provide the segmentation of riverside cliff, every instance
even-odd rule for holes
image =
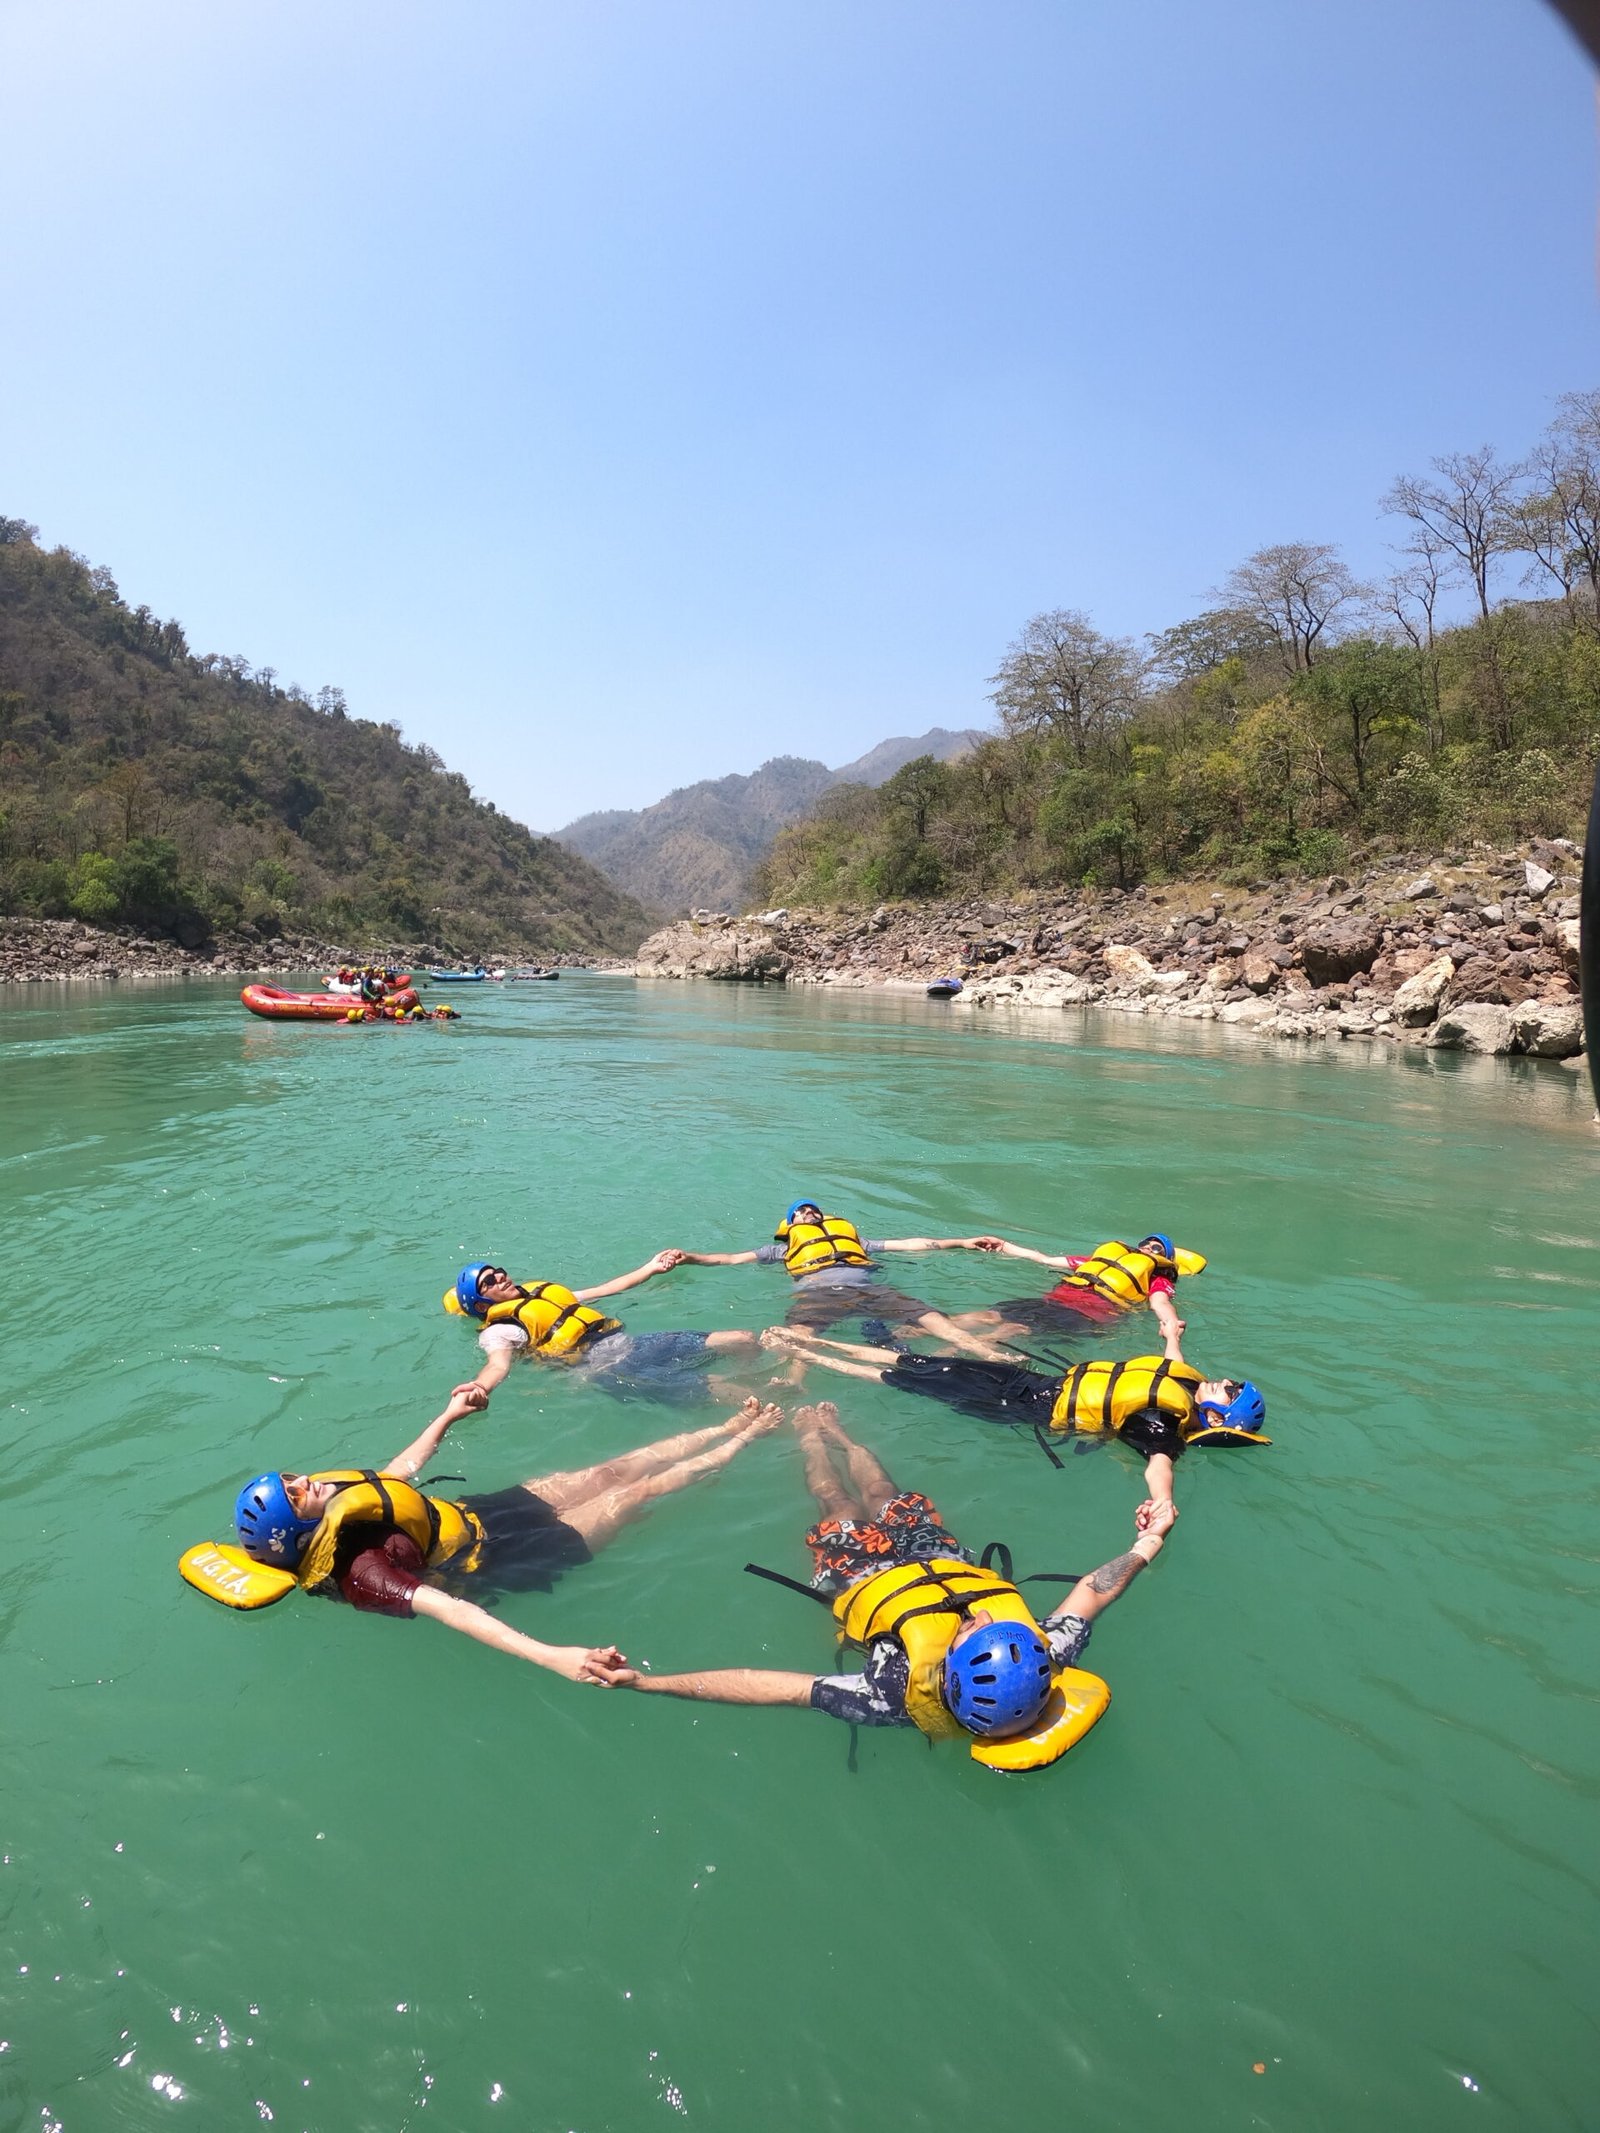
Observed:
[[[954,1009],[1097,1006],[1118,1012],[1216,1020],[1287,1038],[1365,1038],[1487,1053],[1572,1058],[1583,1048],[1578,979],[1580,849],[1566,839],[1510,850],[1477,849],[1424,866],[1414,858],[1389,861],[1352,879],[1254,884],[1246,891],[1194,883],[938,904],[898,904],[846,915],[775,910],[734,920],[705,912],[651,936],[625,969],[639,976],[917,989],[943,974],[964,979]]]

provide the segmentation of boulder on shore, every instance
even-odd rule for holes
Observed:
[[[1454,964],[1449,954],[1441,954],[1400,984],[1395,993],[1391,1004],[1394,1017],[1407,1027],[1421,1027],[1434,1020],[1443,994],[1454,974]]]
[[[637,951],[638,975],[672,978],[702,977],[715,980],[760,982],[787,978],[792,959],[771,931],[762,926],[713,915],[703,920],[684,920],[649,937]]]
[[[1456,1049],[1471,1053],[1500,1056],[1510,1053],[1513,1047],[1512,1015],[1509,1007],[1488,1003],[1463,1003],[1442,1014],[1424,1042],[1431,1048]]]
[[[1574,1056],[1583,1049],[1583,1016],[1580,1002],[1527,1000],[1511,1010],[1513,1038],[1519,1050],[1534,1056],[1560,1059]]]
[[[1108,977],[1111,982],[1135,987],[1141,990],[1151,986],[1157,974],[1153,965],[1141,951],[1131,946],[1110,941],[1103,950],[1103,958]]]
[[[1381,946],[1381,929],[1371,921],[1345,920],[1317,926],[1306,932],[1302,947],[1302,961],[1305,971],[1315,986],[1341,982],[1371,969]]]

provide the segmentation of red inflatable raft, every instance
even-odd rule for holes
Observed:
[[[290,1019],[345,1022],[359,1004],[348,995],[296,992],[253,982],[242,990],[240,1000],[251,1012],[269,1019]],[[415,992],[390,994],[384,1005],[388,1008],[416,1005]]]
[[[348,995],[294,992],[261,983],[253,983],[244,987],[239,998],[252,1013],[271,1019],[288,1019],[346,1021],[353,1003]]]

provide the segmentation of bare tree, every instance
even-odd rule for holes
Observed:
[[[1473,452],[1447,455],[1431,462],[1437,480],[1406,476],[1399,478],[1382,500],[1382,509],[1406,518],[1459,559],[1476,593],[1482,619],[1490,615],[1489,579],[1495,558],[1513,546],[1513,519],[1522,467],[1500,460],[1492,447],[1486,445]]]
[[[1288,543],[1259,550],[1231,572],[1221,591],[1231,607],[1253,618],[1271,637],[1288,674],[1310,671],[1325,638],[1333,642],[1339,615],[1362,596],[1362,590],[1333,546],[1322,544]]]
[[[1444,591],[1454,581],[1459,567],[1451,550],[1420,525],[1402,552],[1409,558],[1406,566],[1374,589],[1370,608],[1374,621],[1389,634],[1401,636],[1415,653],[1425,706],[1429,750],[1439,747],[1443,737],[1440,663],[1437,638],[1437,609]]]
[[[1049,732],[1067,739],[1081,762],[1090,746],[1133,715],[1142,691],[1142,666],[1131,640],[1102,635],[1080,610],[1058,610],[1033,617],[1012,644],[991,682],[991,695],[1007,733]]]
[[[1558,403],[1558,416],[1531,456],[1528,470],[1533,486],[1517,507],[1510,525],[1511,544],[1534,558],[1530,577],[1543,573],[1556,580],[1570,609],[1574,607],[1574,591],[1581,580],[1587,582],[1591,614],[1600,613],[1600,391],[1564,395]]]

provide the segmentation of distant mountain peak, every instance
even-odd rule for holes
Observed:
[[[887,739],[851,763],[832,770],[817,760],[785,755],[770,758],[750,774],[734,774],[677,788],[652,806],[638,810],[604,810],[585,815],[555,833],[559,841],[598,867],[613,883],[638,899],[668,913],[694,908],[734,910],[743,903],[749,878],[779,831],[806,815],[822,792],[841,782],[877,786],[922,754],[949,760],[966,753],[985,737],[979,730],[934,728],[920,736]]]

